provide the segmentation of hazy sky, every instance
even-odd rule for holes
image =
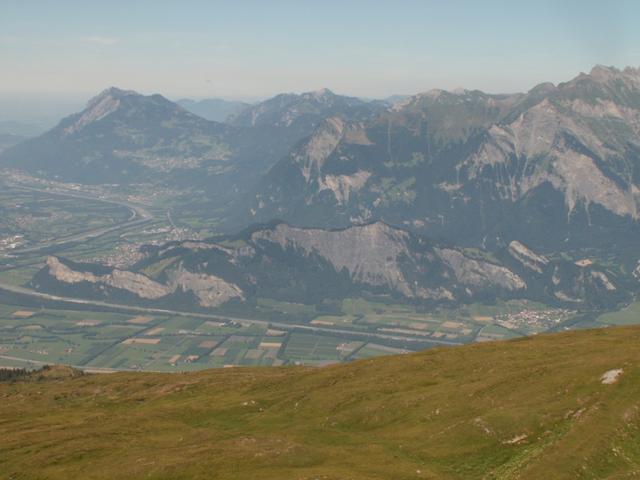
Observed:
[[[494,92],[525,90],[542,81],[564,81],[598,63],[617,66],[640,65],[640,0],[521,1],[337,0],[133,1],[0,0],[0,95],[32,93],[89,96],[111,85],[147,93],[158,92],[173,98],[185,96],[196,97],[259,98],[286,91],[306,91],[326,86],[339,93],[380,98],[395,93],[413,93],[437,87],[450,89],[462,86]]]

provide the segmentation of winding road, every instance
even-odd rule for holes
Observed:
[[[10,292],[46,300],[63,302],[87,306],[95,306],[128,312],[182,316],[212,320],[224,320],[242,323],[247,323],[270,327],[289,329],[298,329],[318,333],[331,333],[346,336],[368,337],[374,339],[391,340],[409,342],[429,343],[445,345],[459,345],[463,343],[438,339],[426,339],[418,335],[410,336],[373,332],[365,332],[320,326],[263,320],[229,316],[221,314],[208,314],[166,309],[141,307],[69,297],[63,297],[44,293],[23,287],[0,283],[0,289]]]
[[[21,254],[36,253],[56,247],[61,247],[67,244],[85,241],[97,238],[106,234],[150,222],[154,217],[150,212],[141,206],[122,201],[114,200],[67,192],[53,192],[36,188],[23,186],[12,186],[15,188],[26,190],[48,195],[62,196],[84,200],[96,201],[124,207],[130,210],[131,216],[125,221],[111,226],[103,227],[82,232],[66,237],[60,238],[53,242],[47,244],[13,250],[12,255]]]

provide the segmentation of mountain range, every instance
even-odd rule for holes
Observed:
[[[112,88],[93,99],[84,111],[67,118],[46,134],[8,149],[0,155],[0,165],[63,180],[93,183],[154,181],[166,183],[214,185],[216,193],[233,184],[233,198],[225,197],[226,213],[221,226],[229,231],[277,218],[302,226],[334,228],[380,220],[434,237],[489,248],[504,246],[513,238],[526,239],[529,245],[549,251],[567,245],[579,247],[605,245],[611,241],[624,242],[638,234],[638,185],[640,178],[640,69],[597,66],[590,72],[558,85],[542,84],[523,94],[492,95],[477,91],[431,91],[405,98],[392,105],[337,95],[326,89],[302,94],[284,94],[241,109],[224,123],[205,120],[160,96],[145,96]],[[553,226],[542,233],[541,225]]]
[[[477,91],[448,92],[436,90],[410,97],[366,121],[347,121],[338,117],[328,119],[286,157],[273,166],[253,192],[244,221],[280,218],[297,224],[336,227],[378,220],[472,245],[503,246],[513,238],[526,239],[531,245],[552,251],[560,246],[606,245],[615,237],[619,242],[637,236],[640,169],[640,70],[629,68],[622,70],[597,66],[590,72],[560,85],[542,84],[525,94],[490,95]]]
[[[639,230],[640,172],[640,69],[597,66],[560,85],[542,84],[525,93],[497,95],[474,90],[434,90],[389,102],[341,96],[326,89],[300,94],[283,94],[257,104],[244,106],[223,123],[207,120],[158,95],[146,96],[112,87],[91,100],[84,111],[63,119],[58,126],[41,136],[19,144],[0,154],[0,166],[24,170],[41,177],[88,183],[149,183],[207,190],[210,201],[202,211],[216,212],[217,228],[231,237],[238,231],[246,250],[216,246],[195,253],[183,248],[184,258],[170,264],[185,266],[178,274],[162,268],[158,298],[189,291],[198,298],[197,288],[187,287],[180,275],[212,275],[218,300],[197,302],[246,301],[255,295],[256,288],[247,278],[271,281],[261,266],[268,257],[274,276],[297,279],[290,296],[314,297],[312,291],[357,289],[428,301],[465,301],[484,295],[520,295],[558,302],[584,302],[586,292],[605,292],[592,295],[594,302],[635,291],[640,271]],[[465,269],[507,268],[508,286],[480,274],[476,286],[464,282],[455,266]],[[536,274],[529,268],[526,276],[512,267],[514,244],[530,258],[544,258]],[[574,265],[587,248],[590,271]],[[266,239],[256,242],[256,232],[264,230],[272,246],[264,251]],[[479,264],[469,253],[475,248],[488,263]],[[371,238],[392,240],[387,248],[371,242]],[[101,283],[114,272],[101,272]],[[247,238],[247,226],[257,230]],[[149,262],[160,253],[150,252]]]
[[[305,229],[274,221],[270,225],[254,226],[237,235],[214,238],[204,241],[185,241],[145,247],[145,258],[129,270],[75,263],[52,255],[31,282],[33,288],[49,293],[138,305],[166,306],[205,310],[220,307],[228,303],[255,306],[258,298],[267,298],[288,302],[321,305],[352,297],[367,297],[429,305],[453,305],[478,301],[493,302],[497,299],[528,299],[569,308],[605,308],[628,299],[635,282],[597,265],[550,258],[536,253],[516,240],[497,254],[439,243],[380,222],[337,230]]]
[[[384,103],[373,101],[365,101],[358,98],[338,95],[325,88],[320,90],[299,94],[281,94],[258,104],[250,106],[229,119],[231,124],[241,126],[273,126],[290,129],[294,135],[303,138],[309,135],[327,118],[339,116],[356,121],[366,119],[382,110]]]
[[[198,168],[214,172],[224,169],[231,153],[227,126],[207,121],[190,113],[159,95],[144,97],[134,92],[110,88],[93,98],[82,112],[63,119],[56,127],[42,135],[19,145],[3,153],[2,165],[19,168],[42,176],[83,183],[118,183],[124,181],[134,182],[149,174],[158,176]]]
[[[227,123],[223,123],[205,119],[160,95],[147,96],[111,87],[90,100],[83,111],[65,118],[53,129],[38,137],[25,141],[2,153],[0,166],[26,171],[40,177],[87,184],[136,183],[151,183],[188,188],[196,186],[208,190],[219,202],[228,203],[230,193],[239,198],[274,164],[315,128],[327,115],[336,113],[343,107],[349,112],[352,104],[368,105],[355,99],[345,100],[327,91],[320,94],[285,95],[287,102],[277,102],[269,111],[274,121],[245,122],[245,116],[255,106],[247,106]],[[296,117],[290,125],[275,118]],[[195,104],[182,101],[189,109],[198,110]],[[354,112],[361,113],[360,108],[353,106]],[[370,111],[383,108],[376,104]]]

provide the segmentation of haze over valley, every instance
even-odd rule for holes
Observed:
[[[599,66],[557,85],[543,83],[522,94],[492,95],[475,90],[433,90],[390,102],[341,96],[326,89],[300,94],[282,94],[255,104],[233,104],[224,122],[206,119],[167,98],[111,87],[91,99],[84,110],[63,119],[52,129],[0,153],[4,187],[15,202],[4,222],[2,282],[6,296],[56,308],[82,301],[85,309],[136,308],[150,315],[147,328],[122,331],[121,342],[99,352],[87,330],[102,331],[100,318],[80,320],[59,331],[37,322],[37,308],[32,323],[23,328],[6,319],[13,336],[2,352],[14,362],[60,362],[109,368],[170,370],[232,364],[327,363],[357,358],[360,351],[395,352],[621,322],[638,290],[640,273],[637,236],[640,70]],[[85,340],[52,358],[79,326]],[[30,326],[46,332],[46,340],[23,339],[19,330]],[[188,317],[189,313],[200,314],[174,335],[172,315]],[[301,334],[307,352],[286,353],[289,342],[295,345]],[[157,341],[158,347],[135,350],[139,338],[145,346]],[[206,346],[191,351],[189,337]],[[267,333],[277,324],[277,342]]]
[[[87,5],[65,0],[59,10],[43,4],[35,15],[14,1],[0,17],[0,61],[6,74],[0,82],[0,399],[0,474],[12,478],[251,478],[298,479],[635,478],[638,474],[638,332],[640,322],[640,38],[632,20],[640,13],[632,2],[520,5],[402,1],[397,7],[356,1],[307,12],[296,2],[247,2],[243,8],[224,2],[143,2]]]

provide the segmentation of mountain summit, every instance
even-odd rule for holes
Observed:
[[[125,183],[160,178],[173,171],[192,170],[225,161],[230,155],[230,148],[225,138],[228,128],[223,125],[203,119],[191,113],[160,95],[145,96],[135,92],[111,87],[90,100],[83,111],[65,118],[54,128],[42,136],[25,142],[3,153],[0,161],[3,165],[79,182],[90,183],[102,182]]]
[[[69,135],[77,132],[86,126],[101,119],[114,112],[121,106],[125,97],[136,97],[134,101],[139,100],[143,96],[134,91],[127,91],[119,89],[115,87],[110,87],[91,99],[88,103],[87,106],[78,119],[71,126],[65,127],[64,132]]]
[[[199,186],[215,196],[213,209],[221,212],[220,226],[228,232],[276,218],[301,226],[337,228],[379,220],[430,236],[475,247],[504,248],[512,239],[526,239],[531,246],[542,251],[579,247],[599,247],[613,242],[628,243],[640,233],[640,69],[598,66],[558,85],[543,83],[522,94],[494,95],[475,90],[433,90],[405,98],[391,106],[336,94],[327,89],[297,94],[283,94],[245,108],[223,124],[203,119],[159,95],[146,96],[110,87],[89,102],[86,110],[65,119],[47,134],[12,147],[0,155],[0,165],[68,181],[113,183],[146,181]]]
[[[292,146],[310,134],[316,126],[329,116],[338,115],[346,119],[365,118],[380,110],[378,106],[353,98],[336,95],[326,89],[299,95],[287,94],[250,106],[236,102],[207,101],[195,102],[183,100],[184,108],[160,95],[145,96],[133,91],[110,87],[91,99],[83,111],[65,118],[53,129],[41,136],[13,147],[0,155],[0,165],[24,170],[36,175],[83,183],[126,183],[142,181],[161,182],[195,182],[205,188],[219,192],[233,184],[235,190],[243,192],[254,183],[255,176],[260,175],[289,152]],[[207,116],[224,116],[225,120],[234,112],[227,124],[204,119],[191,111]]]
[[[337,95],[327,88],[298,94],[281,94],[258,104],[249,107],[230,120],[231,124],[249,126],[268,125],[274,127],[286,127],[295,131],[301,138],[308,135],[325,119],[332,116],[341,115],[348,119],[358,120],[368,118],[382,110],[381,106],[374,102],[368,102],[352,97]]]
[[[504,246],[507,238],[528,238],[537,248],[553,249],[563,245],[600,245],[637,236],[640,211],[640,70],[633,68],[619,69],[597,66],[590,72],[558,85],[542,84],[525,94],[493,95],[471,90],[452,92],[434,90],[407,98],[369,118],[318,125],[310,136],[272,169],[247,201],[252,221],[262,221],[276,217],[302,225],[336,227],[377,219],[454,241],[464,238],[470,245]]]

